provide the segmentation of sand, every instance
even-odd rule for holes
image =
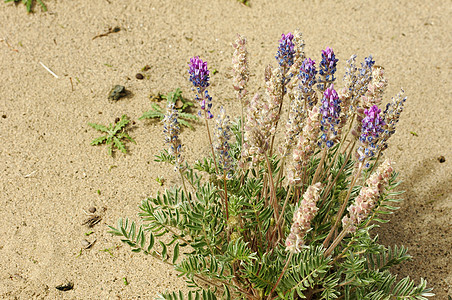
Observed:
[[[107,233],[107,224],[114,225],[120,216],[135,219],[141,199],[176,183],[178,179],[169,168],[153,161],[155,156],[164,146],[160,123],[137,120],[150,107],[150,93],[166,93],[180,87],[186,97],[192,95],[187,77],[187,60],[198,54],[219,72],[211,78],[214,112],[222,105],[234,116],[240,111],[229,80],[232,49],[230,45],[237,32],[247,36],[251,62],[250,92],[254,92],[263,87],[263,71],[266,64],[276,64],[274,57],[280,35],[299,28],[304,34],[307,56],[318,59],[322,48],[333,47],[339,60],[339,79],[346,59],[356,52],[359,60],[372,53],[378,65],[384,66],[389,85],[385,98],[386,102],[403,87],[408,97],[406,107],[386,155],[395,161],[406,191],[401,209],[391,217],[392,221],[377,231],[384,245],[406,245],[414,259],[393,270],[402,276],[426,279],[440,300],[452,294],[452,179],[451,96],[452,8],[449,1],[291,1],[287,0],[271,1],[250,0],[251,7],[244,7],[234,0],[188,1],[110,0],[88,1],[46,1],[48,13],[35,6],[35,14],[27,14],[23,5],[0,3],[0,236],[0,299],[151,299],[160,291],[182,288],[184,283],[171,268],[159,261],[132,252],[116,238]],[[129,154],[117,153],[111,158],[103,146],[90,146],[90,141],[98,136],[98,132],[87,125],[88,121],[106,125],[124,113],[135,123],[130,132],[137,144],[127,143]],[[194,131],[184,130],[182,136],[190,162],[208,153],[202,125],[197,125]],[[115,84],[123,85],[132,93],[127,97],[113,102],[106,97]],[[103,219],[91,229],[82,224],[87,217],[84,211],[94,206]],[[74,288],[64,293],[54,288],[69,281],[74,284]],[[95,36],[119,25],[121,31],[92,40]],[[146,65],[151,66],[143,81],[134,77]],[[89,249],[80,251],[84,239],[97,242]],[[154,179],[161,175],[167,180],[162,188]],[[40,63],[52,70],[58,78],[49,73]],[[439,163],[439,156],[444,156],[445,162]]]

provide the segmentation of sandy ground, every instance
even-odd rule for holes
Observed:
[[[34,14],[27,14],[23,5],[0,3],[0,208],[0,299],[151,299],[159,291],[183,288],[183,281],[163,263],[132,252],[107,232],[106,224],[114,224],[119,217],[128,216],[136,219],[137,207],[143,198],[177,182],[169,168],[153,162],[153,156],[164,146],[159,123],[137,120],[150,106],[149,94],[159,92],[166,93],[180,86],[186,96],[192,95],[186,72],[188,58],[197,54],[208,61],[209,67],[219,71],[212,79],[211,93],[214,100],[214,112],[221,105],[237,116],[239,104],[232,100],[234,95],[228,78],[232,51],[230,44],[238,32],[247,36],[251,58],[251,93],[263,86],[262,74],[266,64],[273,63],[278,40],[281,34],[300,28],[304,34],[307,55],[318,60],[321,49],[331,45],[340,59],[338,71],[342,74],[345,60],[356,52],[360,60],[372,53],[378,64],[384,66],[389,83],[386,102],[403,86],[409,99],[387,155],[396,161],[403,180],[402,189],[407,190],[402,207],[379,232],[384,245],[403,244],[409,248],[414,260],[395,270],[402,276],[427,279],[440,300],[452,294],[452,150],[451,125],[452,97],[451,93],[452,11],[451,1],[341,1],[269,1],[251,0],[251,9],[232,0],[178,1],[135,0],[61,1],[47,0],[48,13],[36,6]],[[99,134],[86,123],[108,124],[125,113],[136,123],[130,132],[137,144],[128,143],[129,155],[117,153],[114,158],[108,156],[105,147],[88,145]],[[182,136],[191,162],[209,152],[200,125],[193,131],[185,130]],[[107,99],[108,92],[115,83],[125,85],[132,95],[116,102]],[[87,217],[83,211],[93,206],[102,214],[102,221],[91,229],[81,224]],[[145,81],[134,78],[144,65],[152,66]],[[55,286],[68,281],[75,283],[72,291],[56,291]],[[96,242],[91,249],[79,253],[84,239]],[[118,25],[121,30],[104,37],[92,38]],[[155,179],[158,175],[166,178],[165,186],[161,188]],[[41,66],[40,61],[59,76],[54,77]],[[111,248],[111,254],[101,250]],[[444,163],[437,161],[442,154]],[[130,283],[124,286],[123,277]]]

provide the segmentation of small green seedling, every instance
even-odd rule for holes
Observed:
[[[85,236],[89,236],[95,232],[91,231],[88,231],[90,232],[86,232],[85,235]]]
[[[97,193],[99,195],[101,195],[101,192],[98,188]]]
[[[130,282],[128,282],[126,277],[123,277],[123,282],[126,287],[129,283]]]
[[[5,3],[12,2],[21,2],[26,5],[26,8],[28,13],[32,12],[32,8],[33,2],[35,0],[6,0],[4,1]],[[37,1],[40,5],[43,11],[45,12],[47,11],[47,7],[46,6],[42,1],[43,0],[37,0]]]
[[[112,247],[99,250],[100,251],[109,253],[113,258],[114,256],[112,252],[113,249],[119,249],[120,246],[112,246]]]
[[[76,254],[76,258],[80,257],[82,254],[82,250],[83,250],[81,247],[79,252],[74,254],[75,256]]]
[[[108,153],[113,156],[113,148],[115,147],[124,153],[128,153],[121,139],[127,139],[136,144],[136,142],[124,131],[126,127],[130,121],[125,114],[123,115],[120,120],[113,124],[109,124],[109,127],[93,123],[88,123],[88,125],[99,131],[106,133],[106,135],[96,138],[89,144],[93,145],[97,145],[105,143],[108,147]]]
[[[250,5],[249,0],[236,0],[243,5],[248,6],[249,8]]]
[[[409,132],[414,136],[418,137],[418,134],[416,132],[412,131]]]
[[[155,179],[160,186],[164,186],[163,185],[165,181],[165,179],[161,176],[159,176]]]
[[[187,120],[198,120],[197,116],[190,113],[184,112],[187,109],[195,105],[194,103],[182,97],[182,92],[179,87],[173,92],[171,92],[164,96],[161,97],[165,99],[170,103],[174,103],[175,107],[179,112],[179,120],[178,120],[180,124],[193,129]],[[144,113],[139,119],[140,120],[145,119],[158,118],[161,120],[163,120],[165,116],[165,111],[158,105],[152,102],[151,105],[152,109]]]
[[[217,74],[218,72],[218,70],[217,69],[213,69],[212,74],[213,75]]]

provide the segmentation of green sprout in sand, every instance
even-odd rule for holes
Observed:
[[[127,153],[125,146],[122,141],[122,139],[127,139],[134,143],[136,143],[125,131],[125,127],[129,124],[130,120],[128,119],[126,115],[123,115],[120,120],[119,117],[114,124],[109,124],[109,127],[93,123],[88,123],[89,126],[106,134],[91,141],[90,145],[97,145],[105,143],[108,147],[108,153],[113,156],[113,148],[115,147],[123,153]]]
[[[182,96],[182,92],[179,87],[173,92],[171,92],[161,97],[164,98],[169,102],[174,103],[175,108],[178,110],[178,114],[181,119],[178,120],[180,124],[193,129],[193,127],[189,124],[188,120],[198,120],[197,116],[190,113],[184,111],[194,105],[194,103],[190,101],[183,98]],[[152,109],[144,113],[138,120],[147,119],[158,118],[161,120],[163,120],[165,116],[165,111],[158,105],[152,102],[151,105]]]
[[[5,3],[12,2],[21,2],[26,5],[27,11],[28,13],[32,12],[33,0],[6,0],[4,1]],[[37,1],[40,5],[43,11],[45,12],[47,11],[47,7],[46,6],[41,0],[37,0]]]

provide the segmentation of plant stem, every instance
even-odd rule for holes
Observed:
[[[271,299],[271,296],[274,291],[275,291],[281,280],[283,276],[286,271],[291,260],[293,255],[293,253],[292,251],[287,259],[286,263],[277,281],[271,291],[267,299],[267,300]]]
[[[184,178],[181,168],[178,167],[178,168],[181,178],[183,184],[183,188],[186,196],[188,200],[188,203],[191,209],[193,210],[193,207],[186,187]]]
[[[240,126],[241,134],[241,147],[243,147],[244,139],[244,124],[245,120],[244,119],[244,108],[243,101],[244,100],[240,99],[241,105],[241,122]]]
[[[270,162],[267,155],[265,155],[266,163],[267,163],[268,175],[268,179],[270,187],[271,196],[270,198],[270,202],[273,207],[275,216],[275,220],[277,220],[279,218],[279,214],[278,212],[276,195],[275,186],[273,180],[273,176],[271,168]]]
[[[275,133],[273,134],[270,146],[269,155],[271,158],[273,151],[273,146],[276,134],[277,128],[279,122],[279,117],[275,124]],[[281,114],[283,104],[283,100],[285,93],[284,94],[285,88],[285,84],[283,81],[283,83],[281,86],[282,91],[281,92],[281,96],[280,105],[278,113],[278,115],[280,118]]]
[[[224,208],[226,216],[226,227],[227,241],[229,245],[230,239],[230,229],[228,226],[229,216],[228,201],[228,197],[226,179],[226,174],[225,170],[223,170],[223,174],[224,190],[224,199],[223,197],[224,203]]]
[[[323,203],[330,192],[332,188],[341,174],[347,163],[350,158],[351,153],[350,151],[346,158],[344,162],[333,181],[331,182],[326,190],[326,191],[323,196],[320,204],[320,208],[323,204]],[[352,149],[354,147],[353,145]]]
[[[311,182],[311,184],[313,184],[318,181],[318,177],[320,174],[323,167],[323,164],[328,151],[328,148],[325,146],[324,150],[323,148],[321,159],[318,165],[315,173]]]
[[[283,157],[281,160],[280,167],[277,177],[276,181],[277,185],[281,186],[280,185],[280,180],[282,176],[282,174],[284,170],[285,161],[286,157]]]
[[[277,229],[279,232],[282,232],[282,227],[284,226],[280,226],[283,219],[284,213],[292,190],[293,186],[290,186],[284,203],[281,212],[281,214],[275,224],[275,228],[272,233],[272,236],[271,241]],[[283,237],[281,235],[278,240]]]
[[[346,235],[348,233],[347,230],[350,227],[348,226],[344,228],[343,228],[339,235],[336,238],[332,243],[328,249],[324,252],[324,256],[326,257],[330,255],[335,248],[342,240]]]
[[[204,117],[206,125],[207,131],[208,136],[211,149],[212,154],[215,167],[217,175],[219,172],[218,168],[214,151],[213,146],[213,145],[210,133],[209,125],[208,124],[207,113],[208,112],[204,111]]]
[[[226,176],[226,172],[227,171],[223,170],[223,174],[224,190],[225,191],[224,198],[226,214],[226,219],[229,220],[229,216],[228,203],[228,195],[227,191]]]
[[[346,207],[353,188],[361,172],[364,162],[360,162],[360,165],[356,175],[354,177],[350,185],[347,195],[344,200],[341,207],[336,216],[336,220],[335,223],[330,230],[330,231],[328,235],[324,241],[323,246],[325,249],[327,246],[329,241],[332,237],[341,219],[342,215],[345,210]]]
[[[342,145],[343,145],[351,130],[355,119],[356,113],[356,112],[352,115],[349,127],[347,130],[346,134],[344,135],[343,136],[341,140],[341,145],[339,149],[337,150],[340,151],[342,147]]]

